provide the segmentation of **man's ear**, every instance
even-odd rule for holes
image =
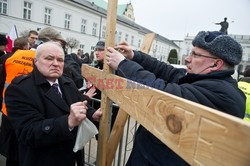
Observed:
[[[213,69],[220,70],[224,67],[224,61],[220,59],[216,61],[213,66],[215,68]]]

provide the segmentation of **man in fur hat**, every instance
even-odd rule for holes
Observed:
[[[238,88],[237,83],[231,76],[234,72],[234,66],[240,63],[242,56],[242,49],[241,45],[229,36],[217,31],[209,32],[202,31],[197,34],[192,43],[193,47],[189,55],[185,58],[187,69],[178,69],[139,51],[133,51],[125,42],[116,47],[123,50],[122,54],[109,46],[107,56],[107,62],[110,67],[116,70],[117,74],[127,78],[180,97],[195,102],[240,118],[243,118],[245,113],[245,103],[246,99],[244,93]],[[136,133],[134,145],[132,152],[126,166],[155,165],[166,165],[170,166],[175,165],[181,166],[184,165],[188,165],[185,161],[142,126],[140,126]]]

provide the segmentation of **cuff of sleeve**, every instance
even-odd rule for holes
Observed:
[[[118,70],[120,66],[121,66],[129,60],[125,59],[123,60],[119,63],[118,68]]]
[[[68,116],[70,115],[65,115],[60,118],[64,119],[62,120],[63,122],[62,126],[63,124],[63,128],[65,131],[65,133],[72,134],[71,132],[75,129],[74,126],[71,131],[70,128],[68,125]],[[66,131],[70,131],[70,132],[66,132]],[[67,127],[66,128],[66,126],[67,126]]]
[[[68,116],[70,115],[66,115],[62,116],[58,118],[57,118],[56,122],[57,120],[56,124],[57,122],[60,126],[61,131],[60,132],[61,135],[60,135],[62,138],[67,137],[72,139],[72,138],[74,139],[76,135],[76,131],[78,130],[73,130],[76,128],[72,128],[74,129],[71,131],[69,130],[68,121]]]
[[[139,62],[141,61],[141,53],[139,51],[135,51],[134,49],[133,53],[134,51],[134,56],[132,60],[132,61]]]

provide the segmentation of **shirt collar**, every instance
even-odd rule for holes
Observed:
[[[55,82],[54,82],[47,80],[50,84],[51,86],[55,83],[57,83],[59,85],[58,79],[56,79]]]

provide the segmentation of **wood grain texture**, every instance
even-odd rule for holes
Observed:
[[[119,143],[121,139],[125,124],[129,115],[121,109],[120,109],[117,116],[111,132],[110,136],[108,140],[107,151],[107,166],[111,166],[113,160],[115,156],[116,151]],[[155,33],[151,33],[145,35],[141,48],[141,51],[145,53],[149,53],[151,47],[154,39],[155,37]]]
[[[178,97],[128,80],[112,74],[104,74],[98,69],[84,65],[83,68],[83,75],[87,78],[92,78],[92,83],[98,86],[98,82],[103,82],[105,87],[102,92],[107,95],[110,99],[116,103],[133,118],[137,121],[190,164],[193,165],[234,165],[249,165],[250,161],[249,155],[250,153],[250,124],[240,119],[216,110],[207,107]]]
[[[145,53],[149,53],[151,47],[154,39],[155,37],[155,33],[148,33],[150,34],[146,34],[144,38],[143,42],[140,48],[140,52],[141,51]]]
[[[108,126],[108,119],[110,112],[110,100],[106,94],[102,93],[101,100],[102,117],[100,121],[99,130],[98,142],[97,159],[97,164],[98,166],[102,166],[106,165],[107,147],[107,143],[109,135]],[[110,0],[108,1],[107,20],[106,30],[105,49],[105,54],[103,70],[103,74],[110,73],[112,72],[111,68],[106,64],[107,47],[114,47],[115,41],[116,22],[117,16],[117,0]]]
[[[119,112],[117,116],[113,127],[109,138],[108,140],[107,153],[107,166],[111,166],[116,153],[117,148],[122,136],[124,129],[128,116],[128,115],[124,110],[120,109],[119,108]]]

